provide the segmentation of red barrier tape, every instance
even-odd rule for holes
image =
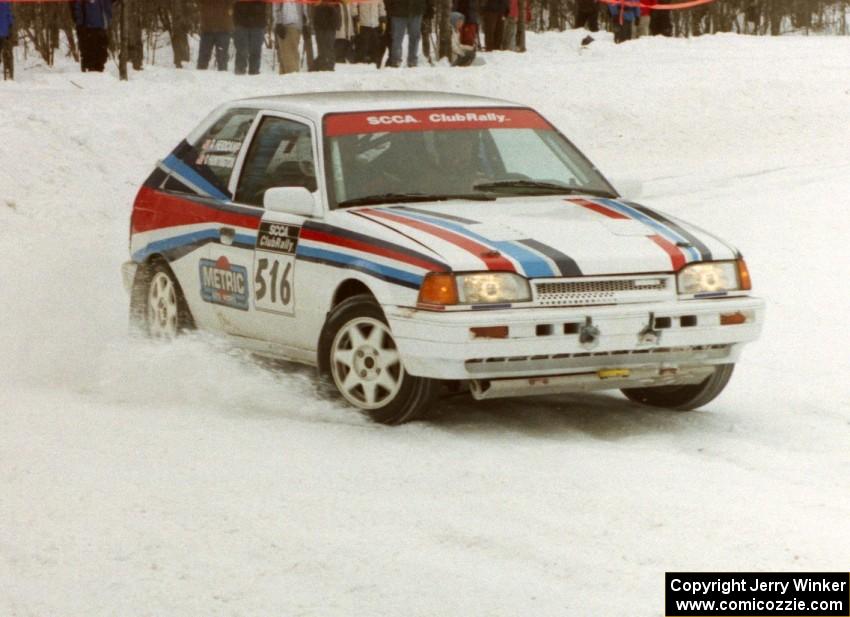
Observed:
[[[624,0],[596,0],[601,3],[611,4],[628,7],[637,7],[649,10],[674,10],[685,9],[714,2],[716,0],[693,0],[686,2],[682,2],[671,4],[659,4],[651,5],[639,2]],[[317,4],[323,0],[234,0],[237,2],[261,1],[270,4],[294,3],[309,4]],[[40,4],[45,3],[63,3],[68,4],[72,0],[0,0],[0,2]],[[366,1],[368,0],[347,0],[345,4],[352,4]]]
[[[637,7],[650,10],[672,10],[685,9],[714,2],[716,0],[692,0],[688,2],[683,2],[671,4],[663,4],[650,5],[639,2],[635,2],[620,0],[596,0],[599,2],[607,4],[612,4],[629,7]]]

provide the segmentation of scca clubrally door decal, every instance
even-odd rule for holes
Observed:
[[[301,227],[284,223],[262,222],[258,233],[255,253],[254,274],[254,302],[258,310],[293,315],[295,308],[294,279],[295,255]]]

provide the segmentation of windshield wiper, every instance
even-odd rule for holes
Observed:
[[[580,194],[587,194],[604,197],[616,197],[616,195],[608,191],[603,190],[569,186],[550,182],[527,180],[506,180],[476,184],[473,188],[477,190],[486,191],[497,191],[501,189],[529,189],[533,190],[537,189],[555,193]]]
[[[436,201],[459,200],[491,201],[495,200],[495,196],[480,193],[464,194],[436,194],[414,193],[386,193],[382,194],[370,195],[350,199],[339,202],[336,206],[342,208],[356,206],[390,203],[406,203]]]

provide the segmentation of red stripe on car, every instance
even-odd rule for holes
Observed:
[[[659,235],[652,235],[647,237],[665,251],[669,255],[673,270],[677,271],[686,264],[686,260],[684,254],[677,246]]]
[[[624,219],[628,221],[629,217],[621,213],[611,209],[606,206],[580,198],[571,198],[566,200],[567,201],[578,205],[613,219]]]
[[[132,217],[132,233],[139,233],[177,226],[205,223],[219,223],[252,229],[259,228],[261,213],[259,209],[256,216],[242,214],[206,205],[193,200],[174,196],[151,188],[143,187],[138,194]]]
[[[418,258],[414,256],[357,240],[334,235],[306,227],[301,230],[300,239],[310,240],[327,244],[344,247],[373,254],[409,264],[430,271],[442,271],[436,264]]]
[[[372,216],[389,220],[415,228],[430,234],[466,250],[482,260],[490,270],[507,271],[516,272],[516,267],[496,250],[469,238],[456,233],[416,219],[412,219],[382,211],[367,209],[359,211],[360,214]]]

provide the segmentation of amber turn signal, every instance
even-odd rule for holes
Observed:
[[[454,275],[445,273],[429,273],[424,279],[421,285],[418,298],[418,303],[426,305],[452,305],[457,304],[458,300],[457,290]]]
[[[737,264],[739,283],[740,290],[751,290],[751,281],[749,272],[745,262],[743,259],[738,259]]]

